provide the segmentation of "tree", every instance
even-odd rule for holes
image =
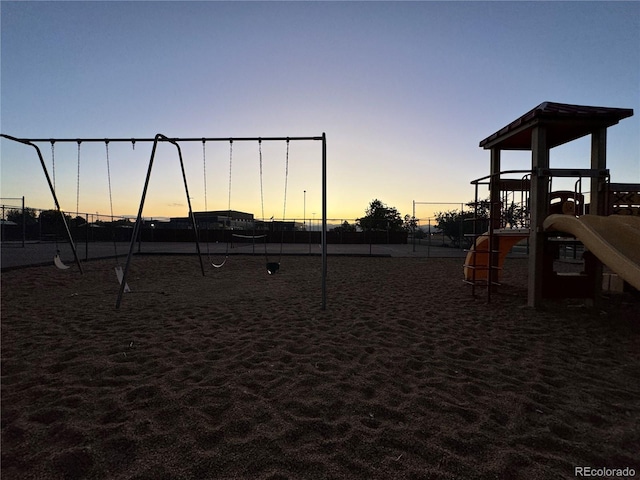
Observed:
[[[64,230],[63,223],[59,212],[56,210],[50,209],[52,210],[45,210],[41,212],[38,218],[40,225],[41,231],[44,233],[52,234],[50,233],[61,234]],[[65,220],[69,226],[71,219],[70,215],[64,214]]]
[[[133,225],[131,219],[127,218],[120,218],[120,219],[108,221],[104,220],[99,220],[99,219],[95,221],[95,224],[98,225],[106,227],[125,227]]]
[[[418,227],[418,223],[417,219],[413,216],[406,214],[404,218],[404,229],[408,231],[417,233],[419,231]]]
[[[78,227],[82,226],[86,224],[86,219],[78,215],[74,218],[72,219],[71,224],[73,226]]]
[[[453,246],[457,247],[463,245],[469,246],[471,242],[470,236],[467,242],[464,242],[465,235],[475,233],[480,234],[487,230],[488,226],[489,210],[489,201],[481,201],[477,211],[476,229],[474,233],[474,211],[470,209],[463,212],[456,209],[443,212],[438,212],[435,214],[436,220],[436,228],[440,229],[445,236],[449,238]],[[473,204],[471,202],[467,205]]]
[[[376,230],[399,231],[405,230],[402,218],[396,208],[388,206],[378,199],[373,199],[365,212],[365,216],[357,219],[355,224],[362,230]]]
[[[21,225],[23,222],[23,214],[22,209],[9,209],[6,215],[6,219]],[[24,207],[24,220],[26,225],[33,225],[37,223],[37,218],[35,209],[28,207]]]
[[[355,232],[356,230],[356,226],[354,225],[349,224],[348,221],[345,220],[341,225],[332,229],[332,231],[340,233],[349,232]]]
[[[505,226],[507,226],[510,228],[523,228],[528,225],[529,217],[529,213],[523,205],[512,202],[504,211]]]

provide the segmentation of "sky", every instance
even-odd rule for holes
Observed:
[[[478,146],[479,142],[544,101],[634,109],[634,115],[608,130],[608,164],[613,182],[640,182],[640,2],[211,2],[58,2],[1,2],[0,131],[20,138],[151,138],[159,132],[170,137],[262,137],[327,136],[327,202],[329,219],[353,219],[363,216],[371,200],[379,199],[405,216],[417,201],[416,217],[424,219],[475,197],[471,181],[489,173],[489,153]],[[234,209],[254,213],[256,217],[321,218],[321,141],[290,141],[288,161],[285,142],[262,142],[263,172],[261,190],[259,145],[253,142],[221,142],[202,142],[180,143],[193,211]],[[79,173],[77,143],[55,143],[56,190],[63,210],[101,214],[136,215],[151,154],[152,143],[109,143],[109,167],[104,143],[81,143]],[[1,139],[1,198],[25,196],[28,207],[47,208],[54,206],[34,148]],[[186,216],[189,208],[175,146],[161,144],[155,158],[143,215],[148,218]],[[551,150],[551,167],[589,168],[589,138]],[[529,152],[502,152],[504,169],[530,169]],[[51,144],[39,143],[48,169],[52,169]]]

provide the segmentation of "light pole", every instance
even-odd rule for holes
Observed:
[[[306,231],[306,190],[304,190],[303,193],[303,226]]]
[[[315,213],[312,213],[313,219],[312,217],[312,222],[309,223],[311,223],[310,228],[309,247],[309,253],[311,253],[311,231],[313,230],[313,226],[315,221]]]

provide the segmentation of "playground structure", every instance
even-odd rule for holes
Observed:
[[[598,299],[602,292],[603,264],[631,286],[640,289],[640,184],[611,183],[606,163],[607,129],[634,114],[632,109],[586,106],[544,102],[480,142],[479,146],[490,151],[490,175],[472,181],[476,194],[473,206],[477,213],[481,206],[478,189],[481,184],[489,187],[489,227],[487,232],[474,232],[475,241],[466,258],[464,266],[464,281],[471,284],[474,294],[476,286],[486,287],[488,300],[500,281],[502,265],[511,246],[528,238],[529,258],[528,305],[537,308],[545,298],[579,298]],[[550,149],[583,137],[591,135],[590,168],[550,169]],[[566,275],[554,271],[553,262],[562,243],[581,241],[585,248],[583,273]],[[500,171],[502,150],[531,151],[531,169]],[[552,191],[554,179],[576,179],[573,190]],[[523,214],[514,222],[512,214],[514,205]],[[583,178],[588,180],[588,191],[582,192]],[[589,196],[589,204],[585,204],[585,196]]]
[[[0,137],[33,147],[37,154],[53,199],[57,216],[64,227],[66,239],[72,251],[75,262],[81,275],[83,270],[71,232],[64,213],[60,206],[55,185],[55,173],[54,146],[56,142],[75,142],[78,146],[77,150],[78,192],[80,179],[80,147],[83,142],[104,142],[106,149],[107,169],[109,173],[109,154],[108,146],[110,142],[129,142],[135,147],[135,143],[153,142],[150,158],[137,216],[130,239],[126,265],[123,272],[121,267],[116,268],[116,273],[120,286],[115,309],[120,307],[123,294],[129,291],[127,279],[135,244],[139,236],[144,221],[142,214],[153,165],[158,145],[164,143],[172,144],[177,149],[188,208],[189,218],[203,277],[205,273],[196,219],[192,208],[185,171],[180,142],[202,142],[204,158],[206,142],[227,142],[231,145],[235,142],[257,142],[260,154],[260,188],[264,218],[264,207],[262,177],[262,142],[287,141],[287,175],[289,156],[289,141],[322,141],[321,179],[322,185],[321,255],[322,259],[322,310],[326,310],[326,284],[327,262],[326,233],[327,229],[326,174],[326,134],[320,136],[300,137],[253,137],[221,138],[215,137],[185,138],[171,138],[159,133],[152,138],[74,138],[56,138],[36,139],[18,138],[0,133]],[[49,174],[41,150],[37,144],[45,142],[51,144],[53,168],[53,176]],[[266,268],[269,274],[275,273],[279,268],[280,264],[269,259],[265,245]],[[56,253],[53,263],[60,269],[70,268],[61,261],[56,239]],[[113,203],[111,191],[111,178],[108,172],[110,210],[113,219]],[[230,158],[229,181],[229,212],[231,209],[231,160]],[[78,209],[79,193],[76,198],[76,210]],[[286,178],[284,204],[286,209]],[[222,266],[214,264],[209,258],[210,263],[215,267]],[[204,166],[206,176],[206,162]]]

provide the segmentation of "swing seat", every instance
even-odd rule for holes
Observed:
[[[224,266],[228,258],[228,256],[226,256],[224,260],[220,264],[216,264],[210,260],[211,265],[216,268],[220,268]]]
[[[63,270],[69,269],[71,267],[69,266],[64,264],[59,255],[55,255],[54,258],[54,263],[57,268]]]
[[[121,286],[123,279],[124,275],[123,270],[121,266],[117,266],[116,268],[115,266],[115,272],[119,283]],[[125,283],[124,292],[125,293],[129,293],[131,292],[130,288],[127,283]]]
[[[280,265],[280,263],[278,262],[268,262],[266,265],[268,274],[271,275],[277,273],[279,269]]]

